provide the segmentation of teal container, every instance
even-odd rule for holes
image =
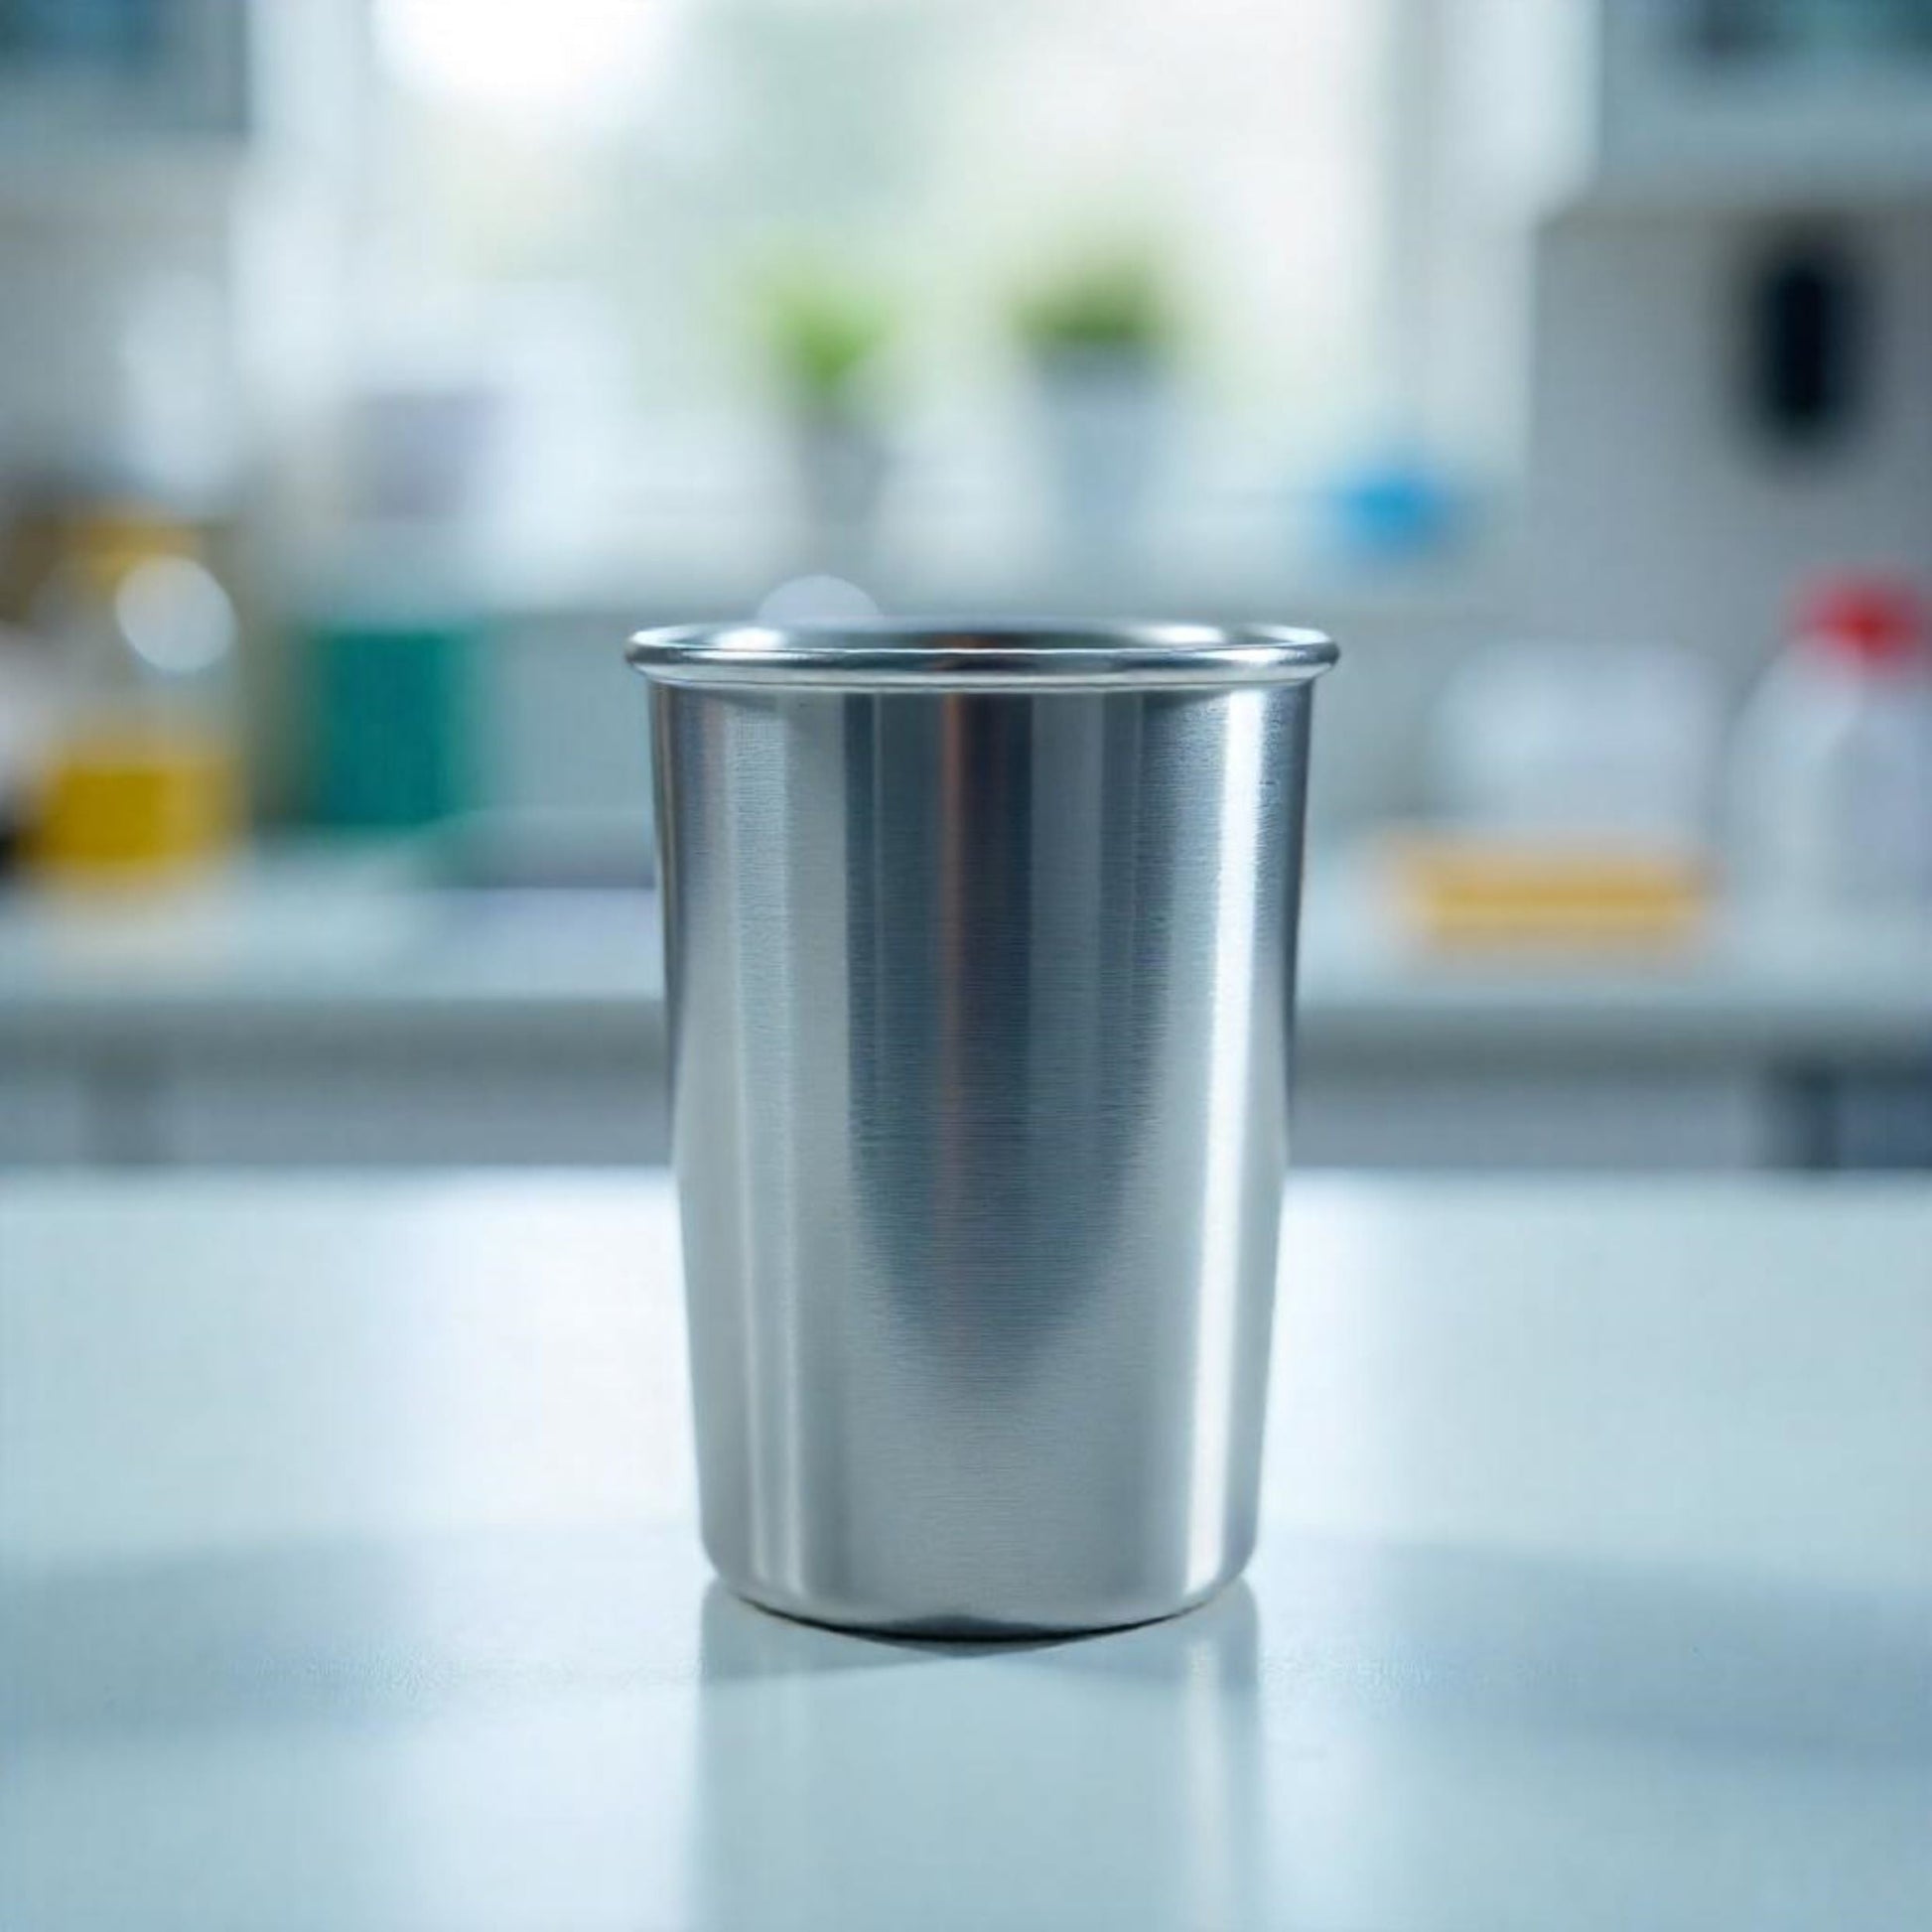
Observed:
[[[472,809],[477,801],[478,762],[477,694],[480,639],[474,626],[423,622],[394,623],[361,621],[322,626],[311,635],[314,684],[312,767],[315,818],[325,825],[374,830],[421,827]]]

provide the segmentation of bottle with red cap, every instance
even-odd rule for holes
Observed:
[[[1842,576],[1809,585],[1798,601],[1794,639],[1763,679],[1739,720],[1732,759],[1732,848],[1737,884],[1748,897],[1796,912],[1932,912],[1932,651],[1925,604],[1908,584],[1880,576]]]

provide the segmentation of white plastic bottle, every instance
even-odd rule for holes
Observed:
[[[1932,910],[1932,655],[1924,607],[1909,588],[1888,579],[1846,577],[1817,585],[1802,599],[1796,635],[1746,705],[1732,746],[1731,844],[1735,882],[1747,900],[1795,914],[1892,914]]]

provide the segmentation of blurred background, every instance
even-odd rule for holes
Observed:
[[[1932,1168],[1932,0],[0,0],[0,1162],[84,1165],[561,1163],[663,1158],[666,1114],[643,692],[618,660],[635,626],[768,612],[1140,615],[1319,623],[1346,651],[1320,693],[1304,961],[1299,1159],[1415,1168]]]

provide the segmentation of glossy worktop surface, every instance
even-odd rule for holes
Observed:
[[[977,1651],[882,1644],[783,1623],[712,1586],[694,1536],[674,1209],[661,1178],[7,1183],[0,1187],[0,1924],[29,1928],[1313,1927],[1328,1932],[1516,1927],[1898,1927],[1932,1920],[1932,1194],[1912,1184],[1308,1182],[1291,1189],[1262,1548],[1245,1584],[1188,1618],[1094,1640]]]

